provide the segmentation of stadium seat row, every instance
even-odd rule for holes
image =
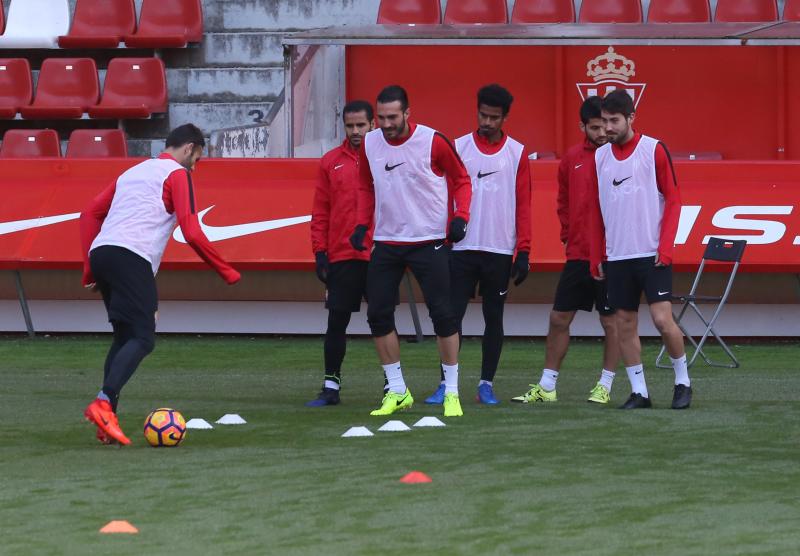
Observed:
[[[7,25],[4,30],[3,13],[3,0],[0,0],[0,48],[117,48],[123,41],[127,47],[142,48],[179,48],[202,41],[203,19],[201,0],[143,0],[137,28],[134,0],[77,0],[71,27],[69,0],[13,0],[10,5]]]
[[[123,131],[118,129],[81,129],[72,131],[67,147],[66,158],[79,158],[127,157],[127,142]],[[61,157],[61,150],[59,138],[57,132],[51,129],[33,130],[14,129],[6,131],[0,150],[0,158],[22,158]]]
[[[377,23],[386,24],[504,24],[509,22],[506,0],[448,0],[442,21],[440,0],[381,0]],[[570,23],[576,20],[573,0],[515,0],[510,22],[517,24],[554,23]],[[582,0],[577,21],[581,23],[643,23],[643,13],[640,0]],[[708,0],[650,0],[647,21],[653,23],[712,22]],[[771,22],[780,20],[776,0],[718,0],[714,16],[715,22]],[[783,21],[800,21],[800,0],[786,0],[783,13]]]
[[[25,58],[0,59],[0,118],[13,119],[19,112],[24,119],[65,119],[82,118],[87,112],[90,118],[147,118],[153,114],[166,112],[168,103],[166,77],[164,63],[159,58],[114,58],[109,63],[105,78],[104,90],[101,98],[97,67],[92,58],[47,58],[42,65],[34,98],[30,65]]]

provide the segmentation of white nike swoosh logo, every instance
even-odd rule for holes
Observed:
[[[576,169],[577,169],[581,167],[582,166],[584,165],[582,163],[577,165],[573,168]]]
[[[81,213],[73,213],[43,217],[14,221],[0,223],[0,235],[3,235],[26,230],[34,228],[47,226],[67,221],[78,219]]]
[[[311,215],[269,220],[226,226],[211,226],[203,223],[203,217],[216,206],[213,205],[198,213],[198,218],[202,230],[208,239],[213,242],[245,236],[295,225],[311,221]],[[179,227],[173,232],[173,239],[178,242],[183,243],[187,243]]]
[[[441,245],[434,246],[435,251],[436,250],[439,250],[444,244],[439,244]]]
[[[341,164],[334,166],[333,170],[338,170],[340,168],[344,166],[344,164]]]
[[[668,294],[671,292],[667,291],[663,291],[665,292],[658,291],[658,294],[659,296]]]
[[[504,296],[507,292],[509,290],[504,290],[506,291],[502,291],[498,294],[501,296]]]

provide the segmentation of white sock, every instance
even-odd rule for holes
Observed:
[[[103,400],[108,402],[110,403],[111,401],[109,397],[101,390],[98,394],[97,397],[97,399]]]
[[[610,392],[612,387],[613,382],[615,375],[615,373],[606,369],[602,369],[601,377],[599,383],[603,386]]]
[[[670,357],[675,374],[675,385],[683,384],[690,387],[691,383],[688,373],[688,371],[686,355],[685,354],[679,358],[675,359]]]
[[[641,363],[630,367],[626,367],[626,369],[631,386],[632,392],[640,394],[645,398],[649,398],[649,395],[646,384],[643,366]]]
[[[390,391],[398,394],[403,394],[406,392],[407,388],[403,378],[401,366],[400,362],[399,362],[382,365],[389,384],[388,384]]]
[[[453,365],[442,364],[445,378],[445,394],[458,393],[458,379],[459,365],[457,363]]]
[[[549,392],[555,390],[559,372],[551,369],[544,369],[539,384],[543,389]]]
[[[488,381],[481,379],[479,382],[479,386],[486,384],[490,385],[488,386],[493,386],[493,382],[492,381]]]
[[[324,388],[332,389],[336,390],[340,390],[340,384],[334,380],[330,380],[326,379],[324,382]]]

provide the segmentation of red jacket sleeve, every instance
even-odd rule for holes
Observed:
[[[330,217],[330,184],[327,170],[324,166],[324,158],[320,164],[319,174],[313,202],[311,226],[311,233],[312,253],[328,252],[328,236]]]
[[[176,216],[183,235],[187,242],[203,261],[213,268],[228,284],[234,284],[240,280],[241,275],[221,257],[211,244],[201,229],[195,209],[195,200],[191,178],[186,170],[176,170],[170,174],[164,184],[164,194],[165,204],[168,211],[172,210]]]
[[[591,182],[589,187],[587,205],[589,209],[589,231],[590,271],[593,277],[599,277],[598,265],[605,260],[606,256],[605,241],[605,229],[599,199],[599,190],[597,173],[595,160],[593,158],[589,161],[590,169]]]
[[[531,219],[531,179],[530,166],[527,149],[523,149],[522,156],[519,163],[516,180],[516,225],[517,241],[516,248],[517,252],[523,251],[529,253],[531,249],[532,224]]]
[[[374,181],[364,147],[362,141],[362,146],[359,151],[359,182],[357,194],[357,207],[356,211],[357,217],[357,225],[363,225],[370,229],[373,223],[375,204]]]
[[[431,150],[431,162],[432,170],[438,175],[447,175],[448,195],[454,202],[455,206],[453,217],[459,217],[469,222],[472,187],[469,175],[454,146],[441,134],[437,132],[434,137]]]
[[[91,201],[90,205],[81,213],[80,220],[80,233],[83,261],[83,269],[82,284],[86,286],[95,282],[91,272],[89,261],[89,251],[94,240],[100,232],[103,223],[110,209],[115,192],[116,182],[114,182],[105,189]]]
[[[569,171],[571,164],[571,160],[565,155],[560,162],[558,170],[557,214],[560,224],[560,241],[565,244],[568,240],[569,228]]]
[[[669,153],[663,143],[658,143],[655,152],[656,175],[658,188],[665,200],[665,204],[660,233],[658,252],[658,260],[667,266],[672,263],[675,239],[679,222],[682,204],[679,189]]]

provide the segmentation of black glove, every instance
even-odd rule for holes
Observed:
[[[364,241],[366,234],[368,230],[368,227],[364,225],[357,225],[353,233],[350,237],[350,243],[353,248],[358,251],[363,251],[367,249],[364,245]]]
[[[524,251],[519,251],[516,258],[513,263],[510,277],[515,278],[514,283],[515,286],[519,286],[527,277],[529,273],[529,253]]]
[[[451,243],[456,243],[464,239],[466,233],[467,227],[467,223],[464,219],[460,217],[456,217],[451,221],[447,238]]]
[[[316,263],[316,273],[319,280],[324,283],[327,283],[328,276],[330,268],[327,253],[323,251],[315,253]]]

